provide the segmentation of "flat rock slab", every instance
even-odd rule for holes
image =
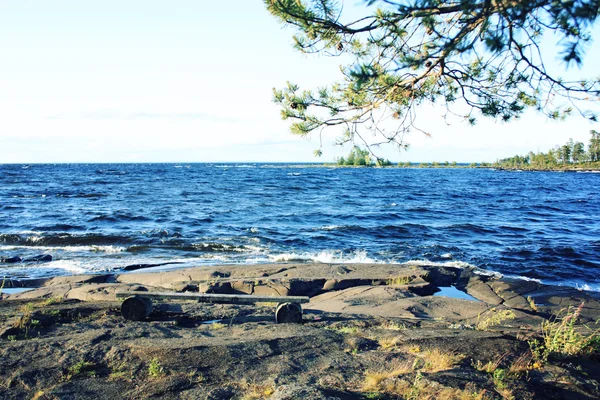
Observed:
[[[444,319],[448,321],[461,321],[476,318],[478,314],[482,313],[490,308],[488,303],[442,297],[424,296],[416,296],[412,292],[387,286],[360,286],[339,291],[326,293],[312,298],[309,304],[304,306],[305,310],[388,317],[430,319]]]

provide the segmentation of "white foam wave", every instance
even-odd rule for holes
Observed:
[[[35,236],[41,235],[44,233],[40,231],[28,230],[23,230],[21,231],[16,232],[17,235],[37,235]]]
[[[58,270],[62,270],[74,275],[78,274],[82,274],[91,273],[89,264],[85,263],[81,261],[73,260],[59,260],[49,263],[41,264],[35,267],[41,270],[45,269]]]
[[[0,250],[10,251],[21,250],[35,250],[39,252],[44,251],[52,252],[55,251],[78,252],[93,252],[116,253],[122,252],[127,249],[124,247],[108,245],[104,246],[90,245],[92,246],[29,246],[9,245],[6,246],[0,246]]]
[[[576,289],[583,291],[600,292],[600,284],[596,285],[592,285],[585,283],[576,283],[575,286]]]
[[[327,225],[319,228],[321,230],[329,231],[336,230],[342,228],[342,226],[336,225]]]
[[[225,164],[223,165],[216,165],[213,167],[218,168],[256,168],[256,165],[242,164]]]
[[[318,253],[286,253],[268,256],[271,262],[308,262],[331,263],[383,263],[384,261],[374,259],[368,256],[366,250],[358,250],[346,255],[342,251],[336,250],[326,250]]]
[[[423,260],[410,260],[404,263],[406,265],[424,266],[445,267],[468,268],[474,268],[477,270],[474,272],[478,273],[478,267],[475,266],[466,262],[460,261],[453,261],[437,262],[433,262],[425,259]],[[482,275],[490,271],[483,271]]]
[[[521,280],[539,283],[539,284],[543,284],[544,283],[541,279],[528,277],[519,275],[507,275],[497,274],[501,277],[503,276],[507,278]]]

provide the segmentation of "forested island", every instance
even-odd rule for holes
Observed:
[[[538,153],[530,152],[526,155],[518,155],[496,161],[492,166],[498,168],[506,169],[541,170],[600,170],[600,132],[591,129],[589,142],[586,150],[584,143],[571,139],[562,146],[556,146],[545,153],[541,152]]]
[[[367,150],[354,146],[346,157],[341,157],[336,160],[336,165],[344,167],[367,167],[371,166],[384,167],[427,168],[494,168],[510,170],[557,170],[561,171],[570,170],[600,170],[600,132],[591,129],[588,146],[581,142],[571,139],[562,146],[558,145],[546,152],[535,153],[531,151],[525,155],[520,155],[498,160],[494,163],[486,162],[459,163],[451,161],[424,163],[402,162],[394,163],[387,159],[376,158]]]

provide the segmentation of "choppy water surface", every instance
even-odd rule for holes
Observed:
[[[471,264],[491,271],[600,290],[600,199],[597,194],[600,183],[600,173],[573,173],[508,172],[479,169],[439,169],[317,168],[285,165],[241,164],[128,164],[66,165],[0,165],[0,256],[26,258],[51,253],[53,261],[0,263],[0,276],[27,277],[119,270],[129,265],[171,263],[167,267],[229,263],[253,263],[295,261],[352,262],[401,262],[419,260],[460,265]]]

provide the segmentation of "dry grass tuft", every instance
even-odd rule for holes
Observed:
[[[241,389],[245,392],[241,398],[243,400],[251,400],[266,399],[273,395],[275,388],[273,384],[261,384],[249,383],[245,382],[240,384]]]
[[[401,394],[406,397],[407,390],[403,387],[409,384],[404,380],[390,382],[390,380],[409,373],[417,372],[417,377],[414,382],[410,383],[411,390],[415,391],[415,386],[421,376],[421,372],[433,373],[450,369],[464,359],[464,355],[434,348],[420,352],[420,348],[416,348],[419,352],[414,359],[409,359],[395,362],[384,368],[374,371],[366,371],[362,388],[363,392],[381,392],[395,394]]]
[[[378,343],[380,347],[384,350],[389,350],[396,349],[398,344],[400,340],[400,338],[396,337],[388,338],[390,337],[386,338],[382,338],[378,340]]]
[[[219,322],[214,322],[216,323],[209,324],[209,329],[212,330],[218,330],[223,329],[227,327],[227,325]]]
[[[473,366],[477,371],[489,373],[491,374],[499,368],[502,363],[507,357],[510,353],[503,353],[505,354],[499,355],[486,363],[485,364],[479,360],[472,363]]]
[[[462,354],[457,354],[453,352],[435,348],[426,350],[420,355],[424,363],[422,370],[426,372],[437,372],[451,369],[466,357]]]
[[[539,311],[538,310],[538,307],[535,302],[531,297],[532,296],[527,296],[527,298],[526,299],[531,309],[535,312]]]
[[[487,400],[493,398],[492,394],[488,394],[486,390],[479,390],[471,383],[467,384],[464,389],[445,387],[436,382],[430,381],[423,377],[419,371],[412,380],[400,379],[389,380],[378,385],[375,390],[371,390],[371,393],[375,393],[411,400],[424,399],[447,400]]]
[[[572,308],[567,309],[564,317],[560,318],[560,311],[557,315],[554,320],[546,321],[542,322],[542,329],[544,353],[544,360],[551,354],[563,356],[573,356],[589,354],[600,349],[600,329],[592,330],[584,326],[577,325],[584,303],[581,303],[580,306],[573,310]],[[582,329],[587,329],[590,333],[581,333]]]
[[[509,376],[516,378],[531,370],[540,368],[540,364],[534,361],[534,355],[529,351],[522,354],[512,362],[508,369]]]
[[[393,363],[386,368],[383,368],[377,371],[366,371],[362,389],[367,392],[377,391],[380,385],[380,383],[388,379],[397,377],[401,375],[413,372],[413,362],[409,360],[405,360],[401,361],[397,361]]]
[[[506,309],[504,310],[496,310],[494,307],[487,312],[483,314],[478,315],[476,326],[476,329],[482,331],[487,330],[492,327],[499,325],[505,321],[514,319],[516,317],[515,313],[511,310]]]
[[[411,276],[399,276],[397,277],[388,279],[386,282],[386,285],[391,286],[400,286],[409,284],[413,279],[413,277]]]
[[[395,331],[399,331],[407,329],[405,325],[404,324],[400,324],[393,321],[386,321],[379,326],[383,329]]]

